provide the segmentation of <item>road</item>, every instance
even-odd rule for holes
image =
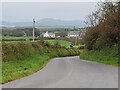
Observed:
[[[13,81],[3,85],[3,88],[118,88],[118,68],[113,66],[101,64],[100,63],[92,62],[81,60],[80,60],[78,56],[73,56],[75,57],[69,57],[57,58],[53,59],[41,70],[33,74],[26,77],[22,78],[18,80]]]

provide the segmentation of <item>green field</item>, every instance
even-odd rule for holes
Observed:
[[[60,42],[58,43],[62,46],[65,46],[66,48],[70,48],[71,42],[70,41],[60,40],[45,40],[45,42],[47,42],[53,45],[57,42],[55,41]],[[73,48],[78,48],[82,46],[85,46],[83,45],[74,45]]]
[[[62,46],[69,47],[71,43],[71,42],[63,40],[45,40],[45,42],[47,42],[53,45],[57,42],[55,41],[60,42],[58,43]]]
[[[28,39],[33,37],[27,36],[28,37],[24,36],[20,37],[10,36],[4,36],[1,38],[6,39]]]
[[[66,40],[53,40],[53,39],[52,40],[45,40],[45,42],[49,43],[50,44],[52,45],[55,44],[56,42],[59,42],[59,43],[61,46],[64,46],[68,48],[70,48],[70,44],[72,43],[70,41],[66,41]],[[26,40],[29,41],[29,39],[32,39],[32,36],[15,37],[15,36],[3,36],[2,39],[5,39],[5,40],[22,40],[22,39],[25,39]],[[84,46],[84,45],[74,45],[74,48],[79,48],[80,46]],[[10,41],[7,41],[7,42],[10,42]],[[13,43],[14,41],[12,41]],[[16,42],[16,41],[15,42]]]
[[[9,40],[14,40],[25,39],[25,40],[32,39],[32,36],[24,36],[20,37],[12,36],[2,36],[2,39]]]

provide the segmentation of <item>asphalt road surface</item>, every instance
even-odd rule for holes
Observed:
[[[56,58],[52,60],[41,70],[36,73],[20,79],[18,80],[13,81],[3,85],[3,88],[118,88],[118,68],[113,66],[101,64],[99,63],[92,62],[80,60],[78,56],[73,56],[75,57],[70,57]]]

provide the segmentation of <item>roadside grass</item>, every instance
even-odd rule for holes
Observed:
[[[81,51],[80,58],[80,59],[92,61],[99,62],[105,64],[116,66],[120,66],[118,54],[118,47],[116,46],[112,46],[114,47],[109,47],[108,49],[108,47],[103,49],[99,51],[95,50],[97,51],[93,50],[90,51],[86,50],[85,49],[82,53]]]
[[[33,73],[41,69],[46,65],[50,58],[51,57],[46,56],[48,55],[43,55],[39,56],[41,55],[38,55],[34,56],[34,57],[23,60],[19,61],[21,60],[15,61],[3,62],[2,75],[2,83],[4,83],[14,80],[18,79]]]
[[[11,81],[18,79],[31,74],[43,68],[49,61],[51,59],[55,57],[60,57],[71,56],[80,55],[80,50],[79,50],[75,48],[71,48],[59,47],[55,48],[57,47],[51,47],[41,46],[36,42],[18,42],[14,43],[12,42],[10,43],[3,43],[2,46],[3,51],[2,53],[3,57],[2,64],[2,81],[0,81],[0,83],[2,83],[3,84],[8,82]]]

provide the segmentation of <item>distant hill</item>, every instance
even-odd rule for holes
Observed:
[[[69,21],[65,20],[63,20],[48,18],[44,18],[46,19],[42,19],[38,21],[36,21],[36,26],[71,26],[84,27],[86,26],[84,22],[85,21],[77,20],[67,20]],[[7,22],[3,21],[2,24],[2,26],[5,26],[8,27],[6,26],[10,27],[23,26],[32,26],[32,22]]]

